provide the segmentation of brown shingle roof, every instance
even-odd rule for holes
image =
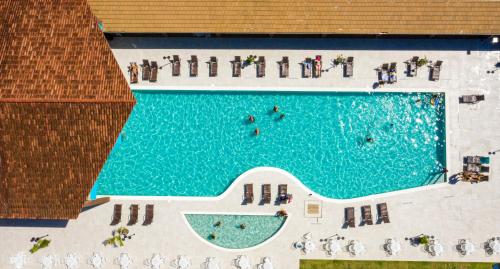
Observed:
[[[103,35],[95,24],[95,20],[85,0],[0,0],[0,78],[0,218],[65,219],[76,218],[91,188],[134,104],[135,100],[121,72]]]
[[[427,34],[462,35],[478,34],[487,35],[500,33],[500,1],[465,0],[435,1],[423,0],[354,0],[350,1],[342,0],[194,0],[181,1],[161,0],[140,1],[135,0],[88,0],[96,16],[103,21],[105,32],[144,33],[287,33],[350,34],[377,34],[384,32],[391,34]]]

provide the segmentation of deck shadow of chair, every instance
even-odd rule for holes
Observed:
[[[448,183],[452,185],[454,185],[460,181],[460,174],[455,174],[449,177],[451,178],[448,179]]]

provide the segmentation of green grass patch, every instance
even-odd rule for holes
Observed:
[[[359,261],[337,260],[300,260],[300,269],[492,269],[494,264],[492,263],[447,262],[422,262],[400,261]]]

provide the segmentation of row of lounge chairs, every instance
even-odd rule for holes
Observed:
[[[139,210],[139,205],[133,203],[130,207],[130,213],[129,220],[127,224],[128,225],[134,225],[136,224],[138,220]],[[115,204],[114,206],[113,217],[111,222],[110,225],[116,225],[120,223],[121,222],[122,214],[122,204]],[[145,213],[143,225],[149,225],[153,222],[154,212],[154,205],[152,204],[147,204],[146,207],[146,211]]]
[[[387,205],[386,203],[377,204],[377,223],[390,223],[388,212]],[[362,218],[361,225],[373,225],[373,219],[370,205],[366,205],[361,207],[361,214]],[[345,210],[345,218],[344,227],[348,227],[355,228],[355,211],[354,207],[346,207]]]
[[[387,64],[382,65],[379,72],[379,80],[383,83],[393,83],[397,81],[391,81],[390,73],[392,69],[396,73],[396,63],[391,63],[391,67]],[[413,56],[410,60],[405,62],[406,63],[407,71],[406,73],[408,77],[413,77],[417,76],[419,56]],[[430,65],[430,70],[429,79],[433,81],[438,81],[440,77],[440,72],[443,61],[437,60],[431,67]],[[382,76],[388,79],[381,79]],[[387,76],[383,73],[388,73]]]
[[[393,61],[390,65],[387,63],[383,64],[379,69],[379,84],[383,85],[387,83],[391,84],[397,82],[397,63]]]
[[[322,59],[321,55],[317,55],[315,59],[307,58],[305,60],[302,64],[302,76],[305,78],[317,78],[321,77],[322,71]],[[152,61],[150,65],[148,60],[143,60],[142,69],[142,80],[153,82],[157,81],[158,66],[156,61]],[[279,68],[279,75],[281,78],[285,78],[289,77],[289,58],[285,56],[278,62]],[[243,66],[241,57],[236,55],[232,62],[232,77],[240,77]],[[198,77],[198,59],[196,55],[192,55],[188,61],[189,67],[189,73],[190,77]],[[259,56],[257,61],[255,63],[256,65],[257,77],[265,77],[266,71],[266,61],[264,56]],[[172,76],[180,76],[180,70],[181,62],[178,55],[174,55],[171,60],[172,70]],[[216,77],[218,72],[218,65],[217,58],[212,56],[208,62],[209,66],[209,77]],[[129,67],[130,79],[131,83],[138,83],[138,77],[139,69],[136,63],[134,61]],[[349,77],[353,76],[353,57],[348,57],[346,62],[344,64],[344,76]]]
[[[466,104],[475,104],[481,101],[483,101],[485,100],[485,96],[483,95],[464,95],[459,97],[459,103]]]
[[[292,200],[292,195],[287,192],[287,184],[278,184],[278,195],[276,200],[276,204],[288,203]],[[244,184],[244,189],[243,204],[250,204],[254,202],[254,197],[253,184]],[[271,203],[271,184],[263,184],[261,190],[261,204],[267,204]]]

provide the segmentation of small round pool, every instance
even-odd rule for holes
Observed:
[[[262,243],[270,238],[279,231],[286,221],[287,217],[279,217],[272,215],[246,215],[212,214],[185,214],[187,221],[191,227],[200,237],[214,245],[228,249],[243,249],[253,247]]]

